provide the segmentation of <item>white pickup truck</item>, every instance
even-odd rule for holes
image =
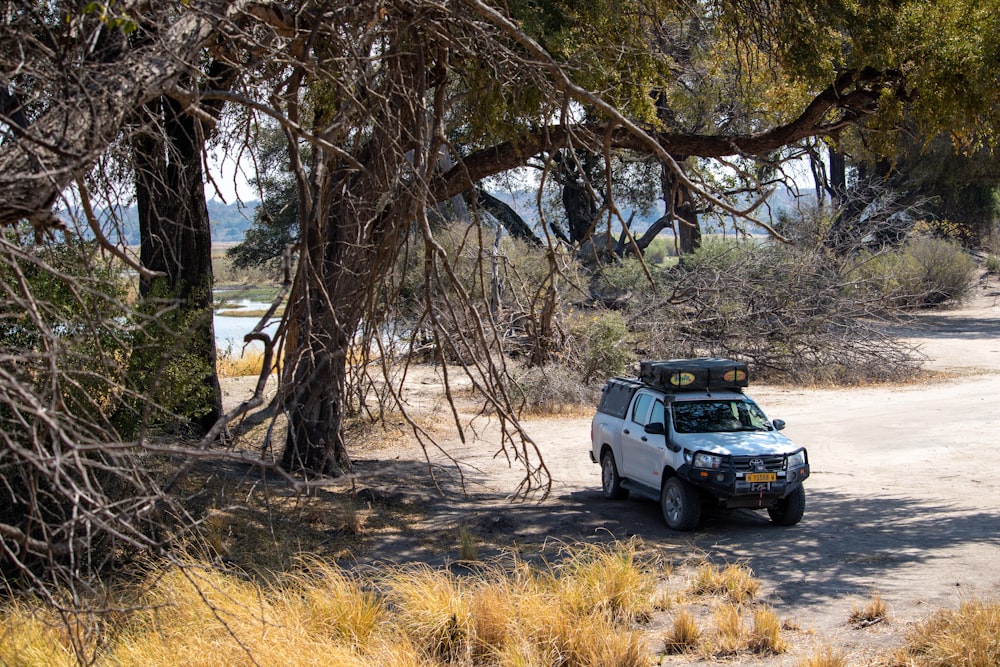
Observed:
[[[678,531],[697,528],[705,502],[728,508],[750,508],[766,510],[774,523],[787,526],[800,522],[805,510],[805,493],[802,482],[810,475],[807,452],[779,433],[785,422],[771,419],[743,392],[748,377],[746,364],[726,359],[704,358],[641,363],[639,379],[613,378],[606,383],[591,429],[591,460],[601,465],[603,494],[609,498],[623,498],[631,493],[659,501],[667,526]]]

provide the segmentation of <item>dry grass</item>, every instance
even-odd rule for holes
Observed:
[[[255,578],[244,572],[227,572],[192,560],[152,569],[107,605],[131,610],[67,625],[41,602],[11,602],[0,609],[0,665],[75,665],[74,642],[97,667],[145,665],[221,665],[444,666],[548,667],[554,665],[588,665],[614,667],[650,667],[656,657],[643,641],[642,623],[655,611],[654,600],[666,574],[662,562],[643,554],[634,543],[563,548],[560,561],[536,567],[513,556],[456,572],[424,566],[387,566],[376,571],[346,570],[318,558],[298,558],[285,574],[271,572],[267,578]],[[790,650],[779,617],[765,605],[731,602],[729,586],[718,586],[711,619],[698,622],[687,607],[675,612],[662,639],[664,653],[693,653],[701,659],[765,659]],[[1000,663],[1000,605],[970,600],[955,611],[941,611],[908,633],[906,646],[875,661],[893,667],[994,667]],[[799,662],[800,667],[843,667],[847,659],[832,647]],[[719,569],[715,579],[746,582],[733,569],[728,580]],[[869,607],[885,607],[876,593]],[[696,581],[713,579],[703,572]]]
[[[791,646],[782,634],[782,625],[778,616],[767,607],[759,606],[749,609],[739,604],[728,602],[717,605],[713,611],[713,631],[706,634],[701,644],[701,652],[707,656],[732,656],[744,653],[750,653],[758,655],[775,655],[785,653]],[[746,617],[749,613],[749,624]]]
[[[584,545],[573,549],[569,557],[556,567],[551,575],[558,588],[559,596],[563,603],[569,605],[572,612],[583,615],[604,614],[615,621],[630,623],[647,620],[654,612],[659,567],[657,563],[644,563],[638,553],[638,543],[631,542],[611,547],[594,545]]]
[[[615,667],[645,667],[652,657],[633,624],[623,621],[647,614],[648,602],[605,588],[589,596],[581,595],[582,582],[603,562],[626,570],[633,554],[629,546],[621,556],[612,548],[601,554],[587,548],[579,562],[539,569],[520,562],[486,565],[471,574],[460,575],[426,566],[391,566],[369,577],[349,572],[315,558],[299,559],[296,570],[269,583],[238,572],[225,572],[190,561],[153,570],[122,604],[134,609],[125,620],[108,630],[96,650],[94,664],[121,667],[140,665],[365,665],[588,665]],[[67,665],[75,663],[59,625],[39,622],[41,605],[8,606],[0,619],[5,632],[0,637],[0,665]],[[631,579],[618,575],[619,583]]]
[[[797,663],[797,667],[847,667],[847,659],[841,652],[831,647],[826,647],[817,653]]]
[[[702,633],[693,615],[686,609],[681,609],[673,618],[669,631],[664,639],[664,651],[669,654],[684,653],[694,651],[698,646],[702,637]]]
[[[735,655],[745,650],[748,638],[742,616],[742,608],[735,604],[720,604],[715,607],[712,615],[714,630],[705,640],[702,645],[702,651],[708,656],[726,656]]]
[[[889,611],[886,603],[878,591],[873,591],[870,600],[862,607],[854,607],[849,617],[850,624],[857,628],[869,627],[874,624],[887,621],[889,617]]]
[[[790,647],[789,643],[782,634],[782,624],[780,619],[774,611],[766,607],[758,607],[753,610],[752,619],[752,624],[747,643],[747,648],[752,652],[757,654],[772,655],[785,653]]]
[[[0,664],[17,667],[35,665],[43,665],[56,667],[77,665],[77,661],[64,623],[55,615],[47,611],[39,603],[33,604],[13,603],[0,612]]]
[[[760,582],[753,576],[753,572],[748,566],[740,564],[731,564],[721,568],[715,564],[705,562],[697,568],[688,588],[689,593],[694,596],[722,596],[735,604],[744,604],[754,599],[760,591]]]
[[[462,526],[459,530],[458,534],[459,544],[459,559],[465,561],[474,561],[478,560],[478,538],[475,533],[466,526]]]
[[[892,667],[995,667],[1000,664],[1000,603],[991,601],[987,602],[973,599],[962,603],[958,610],[940,610],[926,621],[915,626],[907,634],[906,645],[895,652],[886,662]]]
[[[221,378],[230,377],[259,376],[263,366],[264,352],[252,346],[239,355],[232,350],[218,352],[216,367],[218,374]]]

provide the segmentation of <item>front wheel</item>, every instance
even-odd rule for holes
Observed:
[[[789,526],[797,524],[803,518],[805,507],[805,492],[803,486],[799,486],[792,492],[767,509],[769,515],[772,522],[778,525]]]
[[[701,513],[701,500],[696,489],[679,477],[674,476],[666,480],[661,491],[661,509],[666,523],[669,528],[679,531],[686,531],[694,529],[699,524]]]
[[[627,497],[629,491],[622,487],[622,480],[617,470],[613,455],[610,450],[606,450],[601,457],[602,488],[604,496],[609,499],[619,499]]]

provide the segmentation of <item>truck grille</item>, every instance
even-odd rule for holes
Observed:
[[[784,455],[763,455],[759,456],[736,456],[732,457],[733,468],[737,472],[780,472],[784,470],[785,464],[785,459]]]

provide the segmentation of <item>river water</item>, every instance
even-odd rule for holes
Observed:
[[[260,317],[255,315],[251,317],[230,315],[219,315],[218,310],[214,316],[214,322],[216,345],[218,349],[233,356],[241,356],[244,345],[243,338],[248,333],[258,324]],[[272,305],[268,302],[262,302],[245,299],[228,302],[223,310],[228,312],[236,310],[253,311],[264,311]],[[277,319],[272,319],[263,331],[273,335],[277,326]],[[261,351],[262,345],[257,341],[253,341],[248,345]]]

